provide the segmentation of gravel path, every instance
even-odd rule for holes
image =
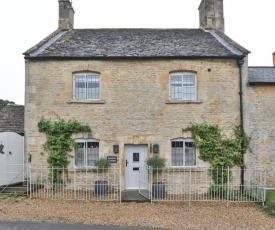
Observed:
[[[34,221],[60,223],[77,223],[101,225],[133,226],[148,227],[153,227],[167,229],[243,229],[275,229],[275,218],[269,217],[262,212],[259,205],[246,203],[240,204],[231,203],[227,209],[226,203],[214,203],[193,202],[190,207],[188,203],[120,203],[72,201],[60,201],[33,199],[22,197],[16,198],[4,197],[0,197],[0,220]]]

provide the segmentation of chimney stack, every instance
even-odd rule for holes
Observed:
[[[68,30],[73,29],[74,25],[74,10],[72,6],[72,2],[69,0],[58,0],[59,4],[59,29],[64,30]]]
[[[275,52],[273,52],[272,56],[273,54],[273,65],[275,68]]]
[[[205,29],[216,29],[224,33],[224,24],[223,5],[223,0],[202,0],[198,9],[199,10],[200,22],[200,27],[204,28]]]

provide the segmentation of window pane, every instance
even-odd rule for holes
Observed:
[[[81,166],[85,166],[85,160],[84,156],[85,158],[84,151],[84,143],[77,143],[77,146],[75,150],[75,165],[79,167]]]
[[[195,76],[193,75],[183,75],[183,86],[182,84],[183,90],[183,99],[186,100],[194,100],[195,98]]]
[[[196,151],[194,146],[194,142],[185,142],[185,166],[196,166]]]
[[[171,162],[171,165],[174,166],[183,166],[183,142],[175,141],[173,141],[172,144]]]
[[[75,75],[75,99],[86,99],[86,79],[85,75]]]
[[[100,80],[98,75],[93,75],[89,74],[88,76],[87,74],[87,99],[99,99],[100,97]]]
[[[139,153],[133,153],[133,162],[139,162]]]
[[[182,79],[181,75],[172,75],[170,79],[170,95],[171,99],[181,99],[182,97]]]
[[[94,166],[94,164],[96,160],[99,160],[99,142],[87,142],[87,166]]]

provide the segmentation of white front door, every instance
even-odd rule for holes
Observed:
[[[125,145],[125,189],[145,189],[147,188],[148,178],[148,171],[146,165],[145,167],[145,162],[148,156],[148,147],[145,145]]]

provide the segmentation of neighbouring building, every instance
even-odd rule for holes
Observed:
[[[200,16],[200,28],[196,29],[74,29],[74,10],[69,0],[59,0],[59,28],[41,42],[24,53],[26,62],[25,115],[25,155],[32,155],[32,165],[47,165],[47,155],[41,154],[46,136],[39,132],[37,125],[41,117],[54,120],[61,118],[66,120],[74,119],[89,125],[92,130],[91,136],[80,134],[73,136],[81,149],[81,154],[72,153],[70,168],[80,168],[94,165],[94,161],[103,156],[111,156],[118,159],[114,164],[122,169],[122,189],[138,188],[138,179],[137,174],[146,159],[154,154],[159,154],[167,159],[166,166],[178,168],[192,168],[208,166],[208,162],[203,162],[198,158],[199,152],[195,147],[190,134],[181,130],[191,123],[200,123],[205,122],[218,124],[227,135],[231,135],[233,126],[240,123],[242,112],[245,131],[252,136],[251,145],[254,149],[246,154],[244,163],[251,166],[264,164],[270,160],[275,161],[272,127],[269,123],[273,121],[273,114],[267,112],[272,105],[273,87],[268,84],[258,84],[253,81],[261,79],[260,69],[248,67],[248,51],[224,34],[223,0],[203,0],[199,6]],[[243,91],[243,108],[240,107],[240,91]],[[259,139],[263,131],[267,137]],[[257,74],[251,74],[254,70]]]
[[[275,120],[275,103],[274,105],[275,97],[275,63],[273,60],[274,66],[274,67],[248,67],[248,79],[247,86],[248,90],[246,95],[248,103],[248,114],[247,118],[249,134],[250,138],[251,138],[248,152],[246,156],[247,167],[251,167],[266,168],[267,178],[267,185],[271,187],[275,187],[275,126],[274,128]],[[273,59],[274,61],[275,55],[273,52]]]
[[[6,105],[0,112],[0,186],[22,182],[24,179],[23,168],[24,170],[24,106],[20,105],[15,105]]]

